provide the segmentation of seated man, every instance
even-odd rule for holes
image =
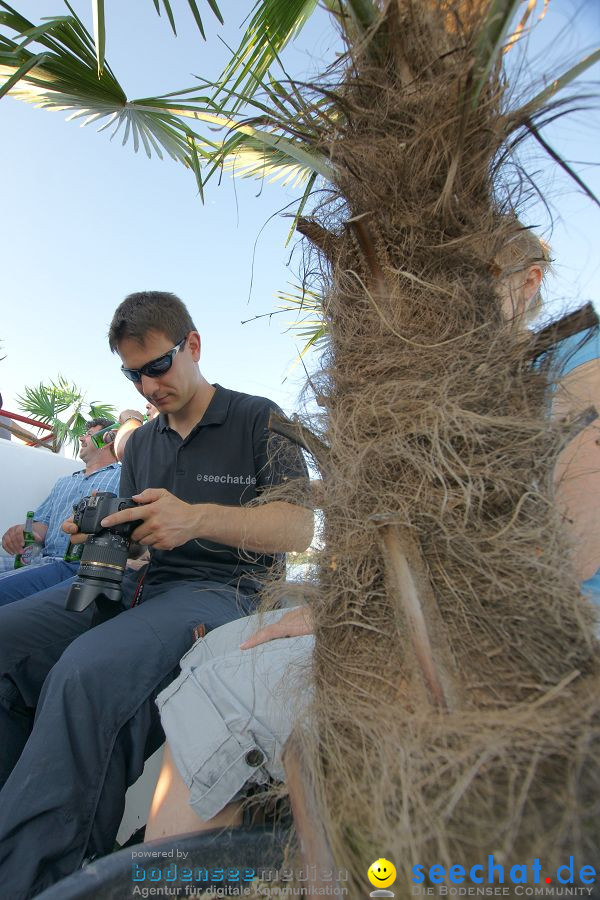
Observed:
[[[34,895],[79,867],[84,859],[111,852],[122,815],[126,788],[140,776],[145,759],[165,740],[154,698],[176,675],[181,657],[192,645],[196,635],[255,611],[263,582],[278,571],[284,551],[306,549],[312,537],[313,512],[296,503],[268,497],[270,488],[290,479],[307,480],[307,470],[299,450],[287,440],[278,439],[276,455],[269,453],[269,419],[274,403],[208,383],[199,370],[200,337],[188,310],[176,296],[161,292],[145,292],[129,296],[116,310],[109,330],[109,345],[121,357],[123,373],[159,411],[159,415],[131,433],[125,449],[119,494],[140,504],[104,518],[103,527],[136,522],[131,539],[150,547],[151,561],[144,572],[124,575],[121,601],[113,601],[116,615],[91,628],[95,602],[81,612],[65,610],[66,590],[58,585],[0,609],[0,857],[0,879],[5,893],[15,899]],[[75,542],[84,539],[72,522],[65,525]]]
[[[64,557],[69,541],[62,529],[62,523],[72,514],[73,504],[94,491],[109,491],[117,494],[120,477],[120,469],[110,445],[98,449],[91,439],[94,434],[111,424],[111,419],[96,418],[88,422],[86,432],[80,439],[80,458],[86,463],[84,469],[58,479],[47,498],[40,504],[35,512],[33,531],[37,541],[43,544],[42,553],[29,564],[14,570],[14,555],[23,552],[23,524],[17,524],[7,530],[2,539],[2,547],[12,556],[0,558],[0,607],[71,578],[77,572],[78,563],[66,562]]]

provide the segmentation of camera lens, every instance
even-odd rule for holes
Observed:
[[[129,548],[129,540],[119,535],[104,531],[98,535],[93,535],[86,541],[80,563],[78,577],[72,585],[67,598],[66,609],[82,611],[91,603],[106,600],[117,604],[121,599],[121,584],[127,560]]]

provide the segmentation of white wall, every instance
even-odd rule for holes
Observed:
[[[58,478],[85,467],[82,461],[70,459],[43,449],[34,448],[6,440],[0,440],[0,537],[10,526],[25,522],[27,510],[34,510],[47,495]],[[0,546],[0,553],[4,553]]]

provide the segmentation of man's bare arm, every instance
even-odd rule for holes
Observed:
[[[160,549],[172,549],[194,539],[211,541],[256,552],[273,553],[305,550],[310,544],[314,526],[312,510],[282,501],[275,501],[254,507],[232,507],[215,504],[188,504],[163,489],[148,489],[133,498],[143,505],[134,509],[127,509],[105,518],[102,522],[103,527],[110,527],[127,521],[144,520],[132,533],[133,540]]]
[[[227,545],[241,547],[248,550],[270,553],[295,551],[301,552],[307,549],[312,539],[314,527],[314,518],[312,510],[282,501],[276,501],[256,507],[240,508],[209,504],[197,506],[197,517],[199,536]]]

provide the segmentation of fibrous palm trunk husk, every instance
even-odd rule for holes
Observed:
[[[323,471],[324,549],[320,554],[314,670],[315,696],[307,745],[322,820],[337,864],[349,868],[362,897],[369,863],[383,855],[397,866],[396,896],[409,896],[412,866],[479,864],[493,853],[496,862],[510,866],[539,858],[548,870],[575,856],[576,867],[600,859],[600,678],[589,603],[581,597],[554,497],[552,472],[565,427],[548,423],[548,362],[531,366],[531,350],[521,331],[503,318],[497,292],[496,257],[518,228],[503,151],[518,125],[509,115],[506,87],[498,66],[473,105],[473,48],[483,11],[478,4],[421,2],[390,1],[375,32],[352,50],[352,62],[337,93],[335,124],[321,134],[321,145],[335,165],[336,184],[311,220],[331,237],[318,251],[323,275],[324,310],[331,342],[320,373],[313,380],[326,411],[320,437],[331,448]],[[407,589],[423,618],[419,624],[407,605]]]

